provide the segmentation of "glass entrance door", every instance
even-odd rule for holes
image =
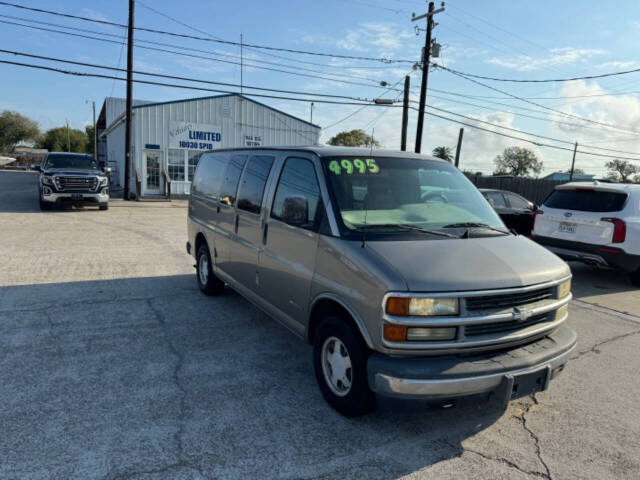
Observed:
[[[146,193],[155,194],[162,193],[161,175],[162,157],[162,152],[145,152],[146,163],[145,168],[145,185]]]

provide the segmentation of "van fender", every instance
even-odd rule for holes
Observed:
[[[373,343],[362,319],[350,305],[335,294],[329,293],[319,293],[313,300],[309,309],[309,313],[312,312],[318,302],[322,300],[327,299],[334,301],[347,311],[353,319],[360,333],[366,344],[370,349],[374,349]],[[309,321],[306,326],[305,333],[305,337],[308,338],[309,333],[309,329],[311,322]]]

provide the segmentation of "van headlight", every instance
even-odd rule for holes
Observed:
[[[388,297],[385,308],[387,314],[398,316],[447,316],[459,314],[459,302],[458,298],[448,297]]]
[[[571,279],[569,279],[564,282],[558,285],[558,298],[562,299],[566,297],[570,294],[571,290]]]

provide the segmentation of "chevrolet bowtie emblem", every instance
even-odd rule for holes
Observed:
[[[532,315],[531,311],[525,309],[517,308],[519,307],[514,307],[513,312],[513,319],[519,321],[523,321],[527,319]]]

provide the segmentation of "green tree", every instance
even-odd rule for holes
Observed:
[[[609,179],[623,183],[629,183],[632,175],[640,172],[640,169],[636,165],[624,160],[615,159],[606,163],[605,166],[607,169],[607,176]]]
[[[86,153],[88,153],[93,154],[94,146],[94,126],[92,125],[87,125],[86,127],[85,125],[86,145],[85,149]]]
[[[87,138],[86,133],[81,130],[69,128],[63,126],[50,129],[39,139],[37,143],[39,148],[45,148],[51,151],[60,151],[64,152],[68,151],[68,145],[70,144],[70,152],[86,153],[87,149]]]
[[[531,150],[520,147],[508,147],[493,160],[496,167],[496,171],[493,175],[504,174],[518,176],[529,176],[533,174],[538,175],[542,170],[543,164]]]
[[[432,150],[432,155],[438,158],[445,160],[450,163],[452,162],[453,158],[451,151],[451,148],[444,146],[440,146],[435,148]]]
[[[339,133],[330,139],[328,143],[334,146],[368,147],[374,146],[375,147],[379,147],[380,145],[378,141],[370,135],[366,134],[362,129],[355,129],[350,131],[344,131]]]
[[[14,111],[5,110],[0,115],[0,151],[11,151],[19,142],[29,140],[35,140],[39,135],[39,128],[36,122]]]

